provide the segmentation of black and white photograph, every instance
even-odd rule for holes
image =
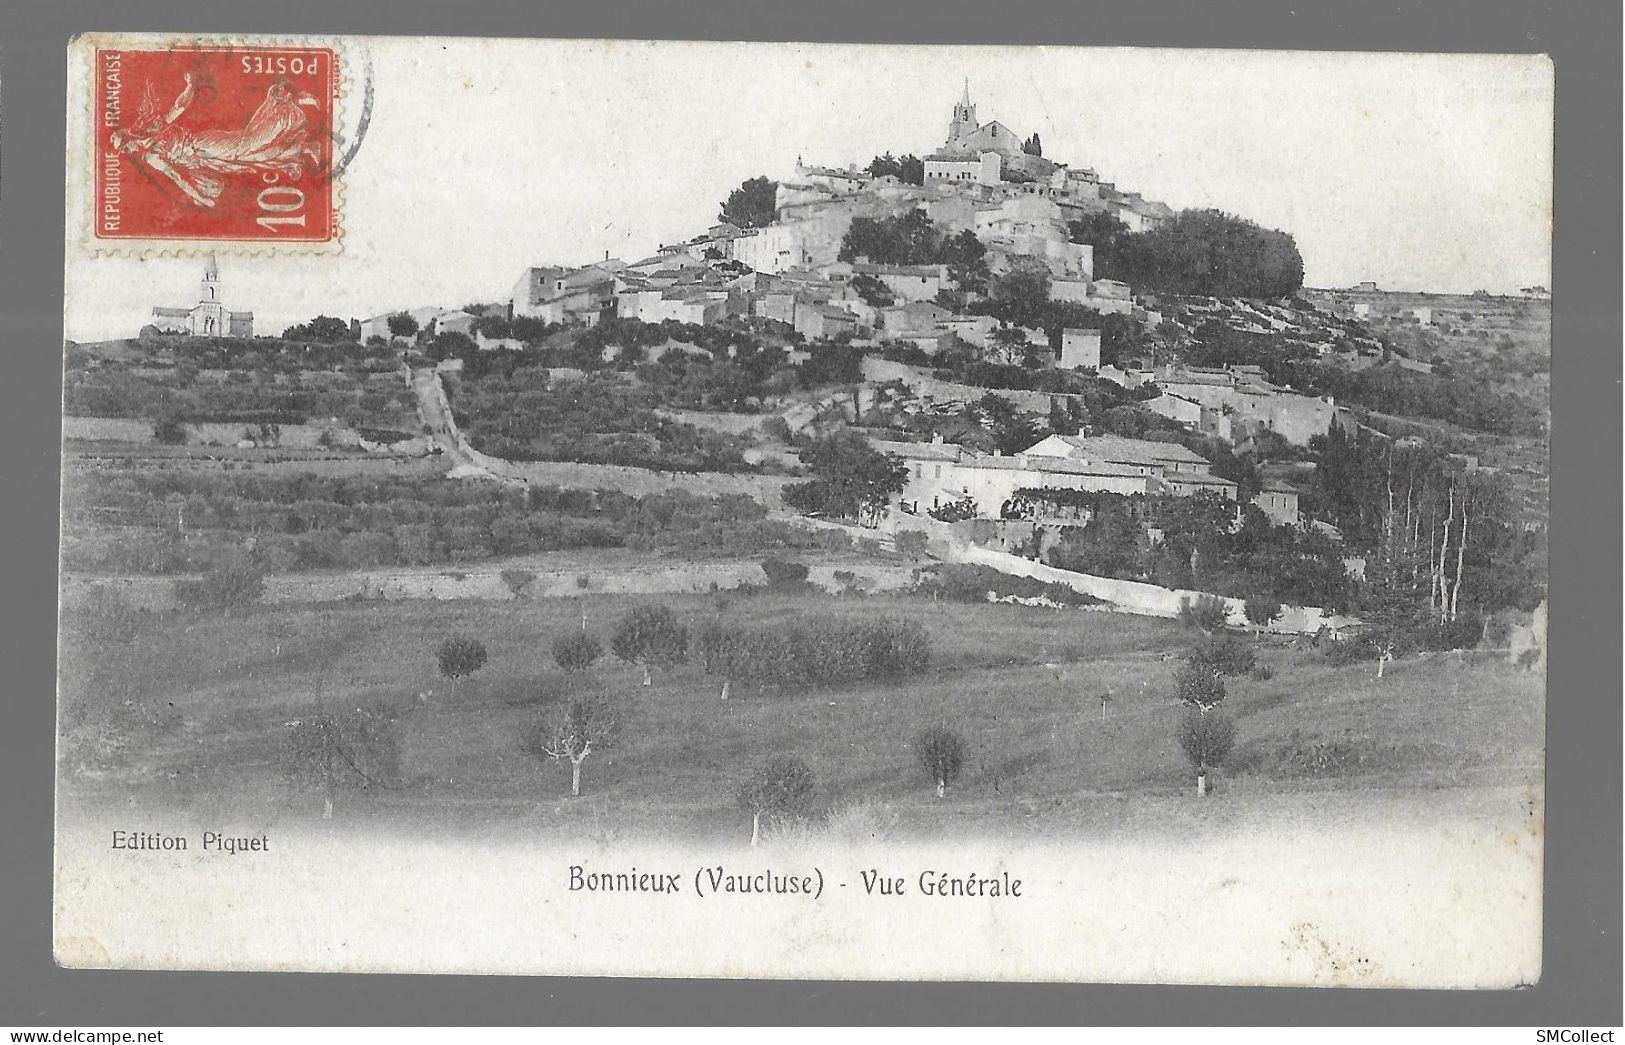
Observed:
[[[248,970],[1514,989],[1541,980],[1545,792],[1554,79],[1545,55],[599,40],[85,34],[69,45],[54,937],[67,968]]]

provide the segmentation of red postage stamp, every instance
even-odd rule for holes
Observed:
[[[185,46],[150,50],[95,50],[95,183],[93,237],[99,240],[225,241],[323,243],[338,236],[333,156],[333,131],[339,79],[338,54],[329,48],[297,46]]]

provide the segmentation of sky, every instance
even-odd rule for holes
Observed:
[[[788,177],[797,161],[843,167],[885,152],[925,154],[940,145],[966,78],[981,121],[997,119],[1022,135],[1037,131],[1050,160],[1096,168],[1102,178],[1176,208],[1217,208],[1295,235],[1310,286],[1342,286],[1369,279],[1388,289],[1500,293],[1550,283],[1552,70],[1545,57],[1206,50],[367,38],[349,48],[369,58],[376,84],[370,126],[344,176],[344,247],[330,256],[220,256],[225,305],[256,314],[256,332],[269,335],[318,314],[360,318],[406,308],[504,301],[527,265],[589,263],[608,254],[631,261],[705,229],[729,191],[750,176]],[[155,305],[190,306],[202,264],[197,258],[88,256],[77,240],[90,180],[70,177],[66,337],[81,341],[134,335]]]

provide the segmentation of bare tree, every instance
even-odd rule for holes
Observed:
[[[291,786],[321,791],[324,799],[323,819],[331,819],[337,792],[344,788],[367,789],[373,788],[400,789],[393,781],[399,774],[400,742],[395,709],[379,702],[344,711],[314,709],[298,718],[285,723],[278,760],[283,778]]]
[[[522,741],[523,749],[534,757],[569,763],[571,770],[571,798],[580,796],[581,766],[595,750],[601,750],[611,745],[620,731],[620,717],[614,701],[605,695],[574,697],[544,713],[536,719]]]

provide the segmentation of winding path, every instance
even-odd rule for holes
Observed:
[[[432,367],[421,367],[410,370],[408,380],[417,397],[419,416],[452,464],[449,476],[453,478],[470,478],[491,479],[506,482],[526,482],[525,478],[507,469],[506,463],[475,450],[458,429],[445,393],[439,371]]]

